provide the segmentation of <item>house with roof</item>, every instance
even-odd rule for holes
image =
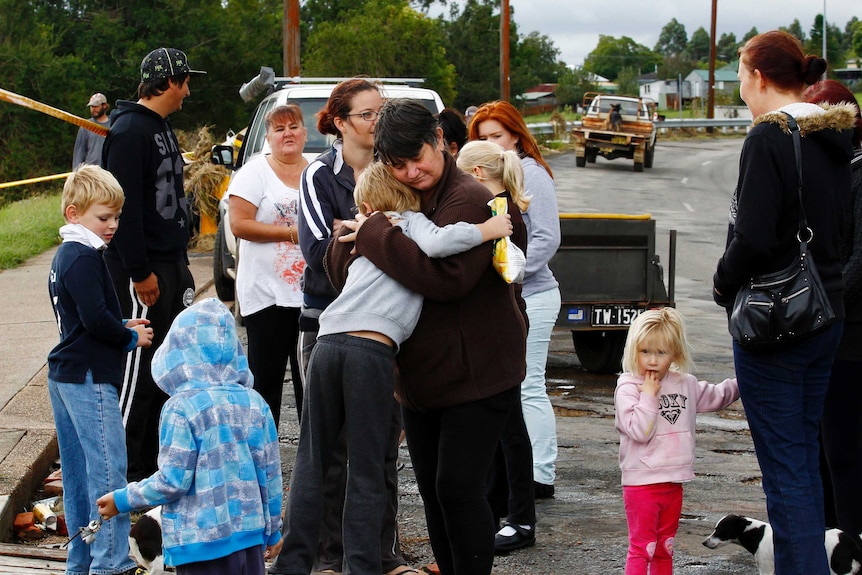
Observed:
[[[715,70],[714,87],[716,92],[722,92],[733,95],[740,83],[737,76],[736,62],[731,64],[720,69]],[[709,71],[697,69],[692,71],[689,75],[685,77],[685,82],[689,83],[691,92],[689,97],[704,99],[708,98],[709,90]]]
[[[849,84],[855,81],[862,80],[862,58],[847,59],[845,68],[836,68],[834,71],[838,80],[842,81],[846,84]]]
[[[641,98],[648,99],[656,102],[658,110],[675,110],[679,109],[680,101],[684,103],[691,99],[691,86],[689,82],[685,81],[680,82],[678,79],[672,79],[662,80],[654,78],[642,78],[639,81],[639,94]]]
[[[522,108],[522,113],[536,114],[555,109],[557,105],[556,95],[555,95],[557,84],[551,83],[546,83],[530,88],[518,97],[521,102]]]

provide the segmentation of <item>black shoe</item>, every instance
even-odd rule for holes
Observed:
[[[534,495],[535,499],[545,499],[554,497],[554,485],[552,484],[549,485],[534,481]]]
[[[508,526],[515,530],[515,533],[509,536],[505,536],[498,533],[495,536],[495,554],[502,554],[510,551],[535,545],[535,526],[531,529],[526,529],[516,524],[505,523],[503,527]]]

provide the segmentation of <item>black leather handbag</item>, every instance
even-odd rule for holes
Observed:
[[[793,137],[798,179],[798,193],[800,210],[798,238],[800,251],[799,259],[783,270],[751,278],[737,293],[730,318],[730,332],[737,343],[745,347],[771,348],[813,335],[830,324],[834,315],[828,296],[821,282],[812,255],[808,251],[808,244],[815,235],[808,225],[802,200],[802,175],[800,139],[797,122],[787,113],[789,126]]]

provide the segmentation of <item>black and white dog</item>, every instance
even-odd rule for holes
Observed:
[[[753,554],[760,575],[774,575],[773,533],[771,527],[768,523],[744,516],[729,514],[718,521],[711,535],[701,543],[711,549],[715,549],[727,543],[736,543]],[[859,538],[838,529],[830,529],[825,532],[825,545],[831,572],[835,575],[849,575],[862,573],[862,542]]]
[[[164,559],[162,547],[161,512],[161,507],[155,507],[139,518],[130,528],[129,539],[130,553],[140,567],[145,568],[150,575],[165,575]]]

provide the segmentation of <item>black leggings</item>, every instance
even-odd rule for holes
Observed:
[[[862,491],[859,486],[862,481],[862,420],[859,416],[859,410],[862,405],[862,382],[860,378],[862,363],[857,361],[835,360],[825,400],[821,426],[821,444],[828,467],[821,465],[821,475],[824,481],[824,493],[832,492],[834,503],[833,509],[825,509],[828,527],[834,526],[853,534],[862,533]]]
[[[532,446],[523,416],[520,393],[517,406],[512,411],[503,432],[497,451],[493,468],[489,478],[489,501],[496,519],[503,518],[510,524],[535,526],[536,522],[536,512],[533,475]]]
[[[299,315],[299,308],[272,306],[244,317],[248,339],[248,353],[249,367],[254,376],[254,389],[260,393],[270,407],[277,427],[280,419],[282,397],[286,368],[289,360],[296,403],[297,415],[301,416],[303,390],[297,361],[296,350]]]
[[[498,442],[512,410],[519,407],[520,387],[516,387],[489,398],[433,411],[419,412],[404,408],[402,412],[409,450],[420,492],[424,502],[428,530],[433,551],[442,575],[490,575],[493,564],[496,523],[487,499],[487,480]]]

